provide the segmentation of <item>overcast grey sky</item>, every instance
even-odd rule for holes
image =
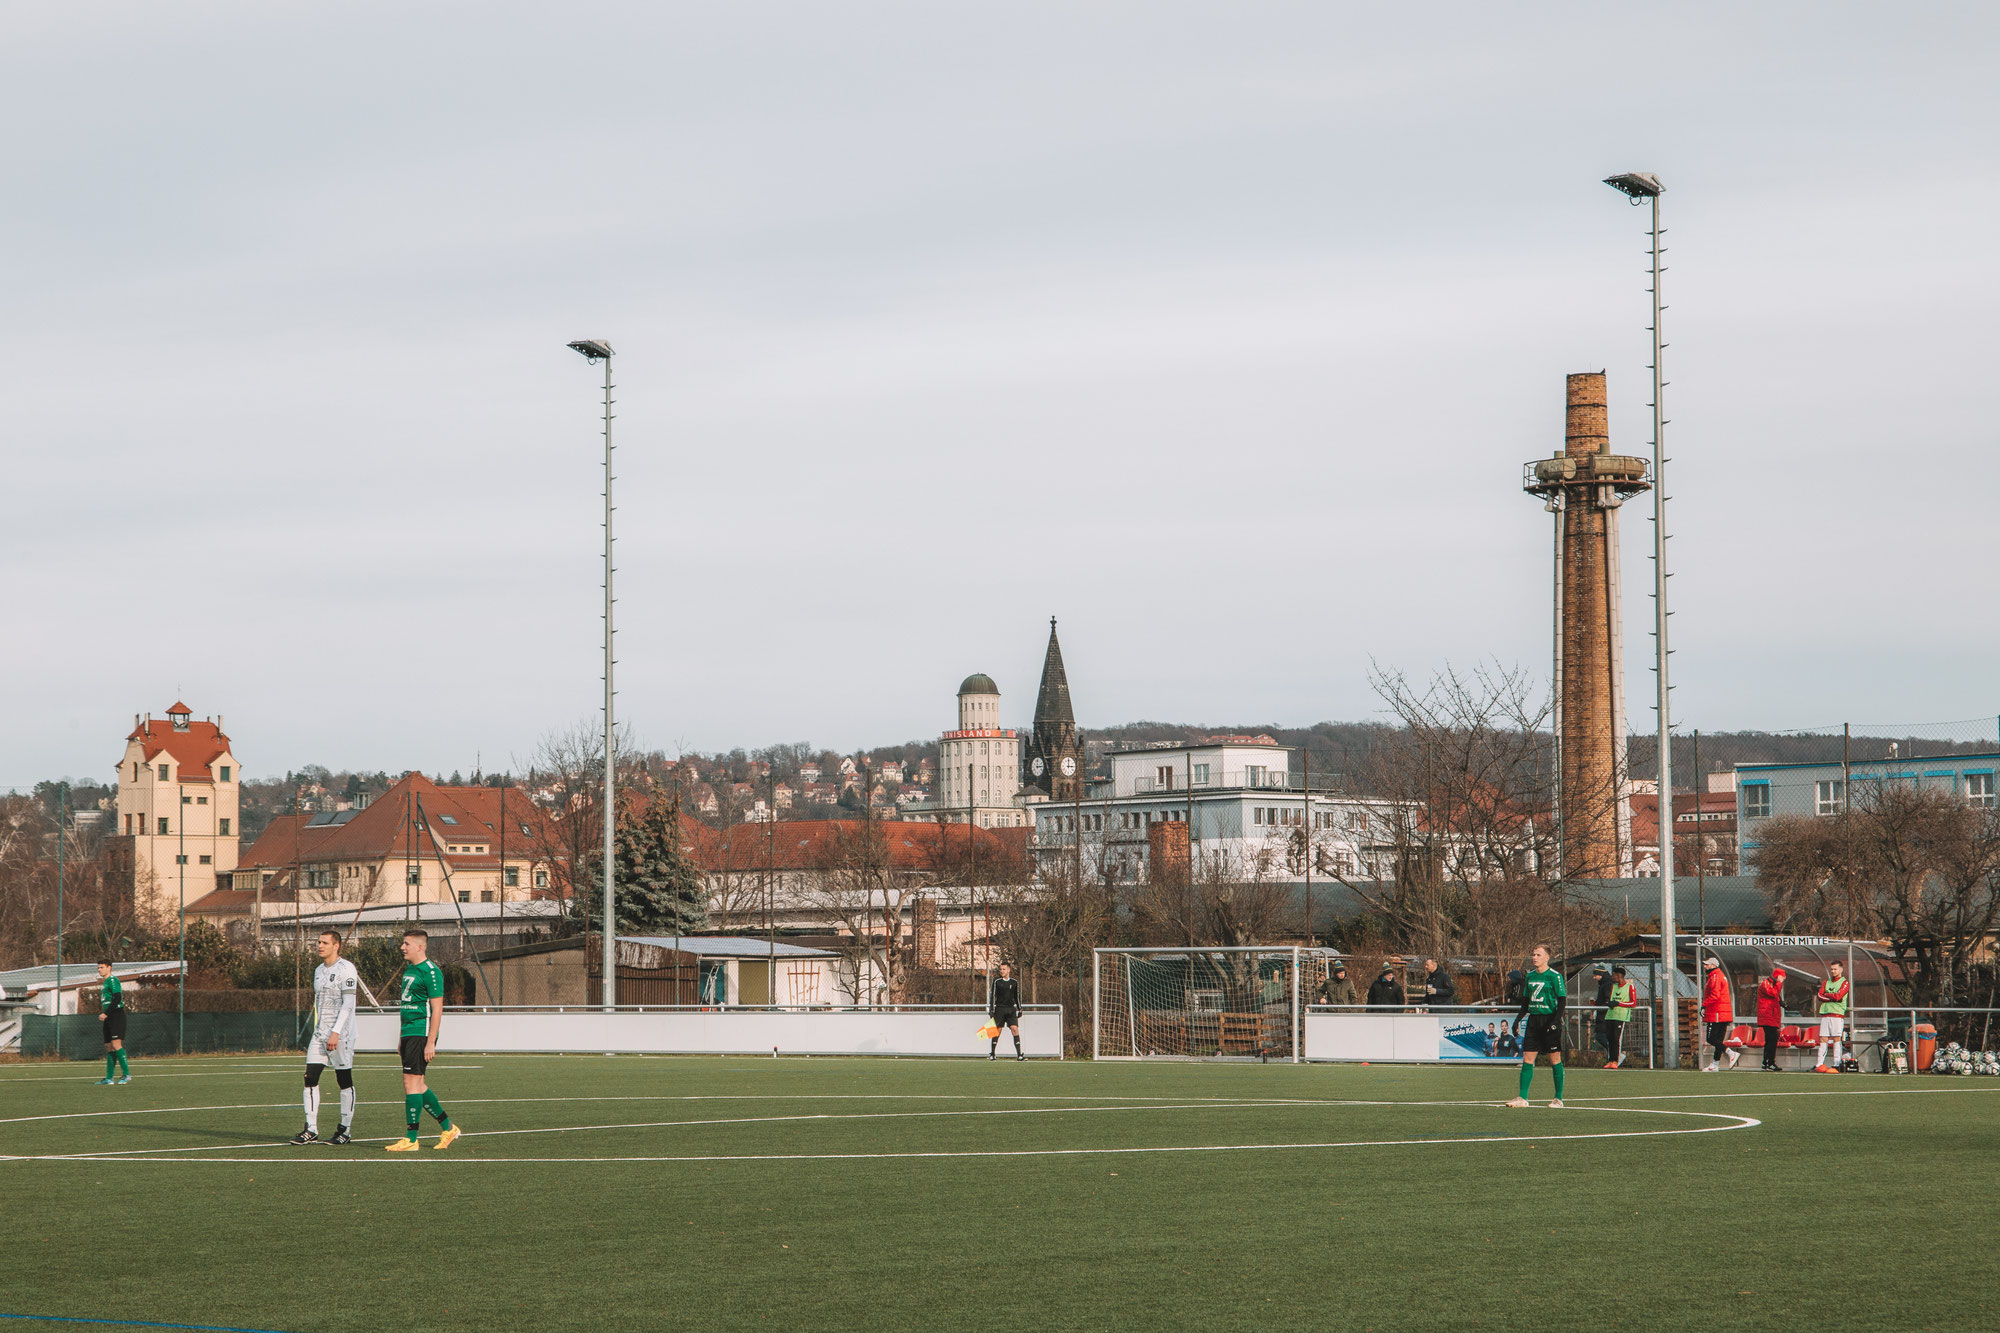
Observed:
[[[1598,182],[1617,170],[1655,170],[1665,181],[1678,720],[1712,730],[1993,714],[1994,331],[1998,24],[1993,6],[1742,6],[1183,4],[14,5],[0,11],[5,489],[4,786],[110,771],[134,710],[222,712],[251,775],[303,764],[440,771],[501,763],[597,706],[599,658],[597,374],[562,344],[602,336],[620,351],[621,710],[645,743],[673,750],[806,739],[836,748],[936,733],[968,671],[995,675],[1008,721],[1027,723],[1049,616],[1059,615],[1080,720],[1308,721],[1375,717],[1369,661],[1419,674],[1488,657],[1543,670],[1548,644],[1548,518],[1518,490],[1522,462],[1560,446],[1565,372],[1609,368],[1616,450],[1647,450],[1644,215]],[[1650,728],[1649,525],[1630,510],[1624,539],[1632,721]]]

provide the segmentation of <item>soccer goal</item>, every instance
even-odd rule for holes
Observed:
[[[1099,949],[1094,951],[1095,1016],[1092,1056],[1098,1059],[1300,1060],[1301,1014],[1338,953],[1318,948]]]

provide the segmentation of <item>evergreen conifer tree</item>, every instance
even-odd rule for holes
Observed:
[[[622,795],[616,832],[615,897],[618,935],[668,935],[706,930],[708,923],[705,892],[698,871],[682,845],[674,803],[656,797],[648,801],[643,812],[635,813],[633,800]],[[584,883],[593,886],[592,907],[599,905],[593,892],[602,882],[601,848],[587,858]]]

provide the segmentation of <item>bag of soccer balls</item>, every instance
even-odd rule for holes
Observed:
[[[2000,1077],[2000,1051],[1973,1051],[1954,1041],[1941,1048],[1934,1060],[1931,1072],[1941,1074],[1993,1076]]]

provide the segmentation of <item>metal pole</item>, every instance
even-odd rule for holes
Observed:
[[[1666,539],[1666,484],[1665,477],[1661,311],[1661,264],[1660,195],[1651,197],[1652,281],[1652,325],[1654,514],[1658,763],[1661,810],[1670,809],[1672,798],[1671,727]],[[1670,982],[1665,997],[1666,1029],[1663,1046],[1668,1068],[1678,1068],[1678,980],[1674,885],[1675,861],[1672,837],[1662,837],[1661,866],[1662,951]]]
[[[1312,910],[1312,870],[1313,850],[1312,813],[1310,803],[1310,730],[1309,728],[1302,749],[1302,815],[1305,874],[1305,922],[1308,948],[1313,943]]]
[[[59,802],[57,816],[58,859],[58,927],[56,940],[55,977],[56,1008],[55,1045],[57,1058],[61,1059],[61,1014],[60,997],[62,992],[64,914],[64,818],[67,807],[68,788],[66,784],[59,789]]]
[[[1101,950],[1093,949],[1092,966],[1092,986],[1093,1010],[1096,1005],[1096,999],[1101,989]],[[1092,1060],[1101,1058],[1100,1040],[1101,1036],[1101,1022],[1095,1020],[1100,1016],[1094,1014],[1092,1025]]]
[[[1294,946],[1291,951],[1293,964],[1291,994],[1292,1006],[1291,1020],[1292,1030],[1292,1063],[1299,1063],[1301,1059],[1302,1035],[1300,999],[1302,980],[1299,948]]]
[[[185,848],[185,828],[187,800],[183,784],[177,783],[177,794],[180,799],[180,808],[177,812],[176,824],[178,836],[177,868],[178,872],[180,905],[179,914],[179,958],[180,972],[177,990],[177,1053],[185,1054],[185,1043],[186,921],[185,874],[186,857]]]
[[[1703,985],[1702,948],[1706,938],[1705,899],[1705,835],[1701,829],[1706,782],[1699,760],[1699,728],[1693,732],[1693,747],[1692,762],[1695,774],[1696,790],[1697,885],[1698,893],[1698,930],[1694,958],[1694,975],[1698,989]],[[1695,1049],[1695,1060],[1699,1063],[1699,1043]]]
[[[604,400],[605,485],[604,490],[604,752],[605,756],[604,795],[603,905],[601,928],[603,940],[602,1008],[608,1012],[616,1006],[616,924],[614,894],[615,806],[614,611],[613,580],[614,576],[612,390],[612,359],[606,346]]]

